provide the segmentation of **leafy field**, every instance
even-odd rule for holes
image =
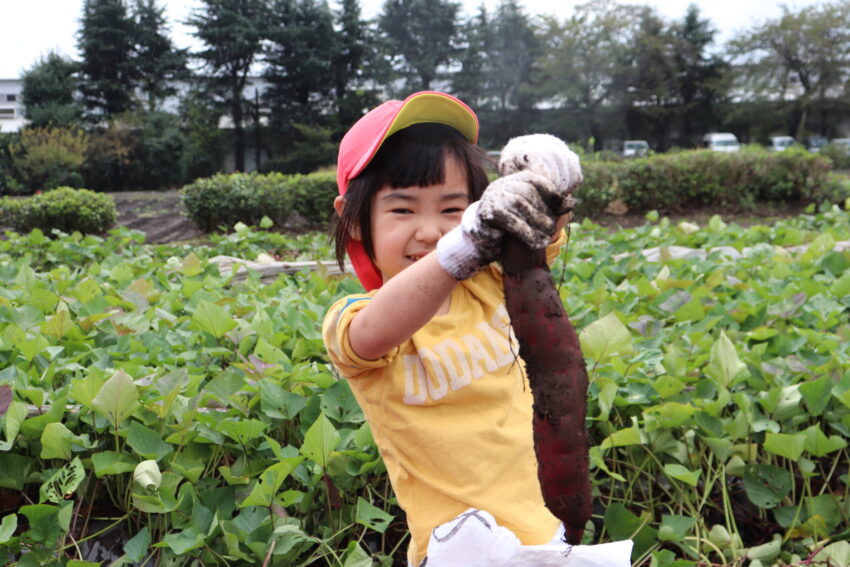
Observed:
[[[368,428],[345,382],[335,380],[320,340],[321,316],[335,298],[359,290],[356,280],[309,273],[281,277],[268,286],[255,277],[237,283],[206,260],[219,253],[253,259],[262,252],[300,261],[333,257],[322,235],[294,238],[243,228],[206,246],[143,245],[141,234],[119,229],[108,238],[9,234],[0,244],[0,507],[0,559],[24,565],[340,565],[403,564],[404,525]],[[833,252],[836,241],[850,240],[850,214],[835,208],[769,226],[739,227],[715,218],[705,226],[674,224],[651,214],[643,227],[612,232],[588,222],[571,226],[571,242],[554,269],[566,307],[579,330],[591,377],[589,416],[596,509],[589,541],[635,538],[634,564],[662,567],[709,565],[850,565],[850,451],[850,252]],[[667,260],[664,246],[749,248],[735,261],[716,251],[699,258]],[[661,246],[661,261],[646,261],[638,251]]]

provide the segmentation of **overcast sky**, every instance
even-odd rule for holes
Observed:
[[[0,0],[2,7],[2,23],[0,27],[0,78],[15,78],[31,66],[42,56],[53,50],[73,58],[78,57],[75,35],[78,29],[83,0]],[[722,44],[735,33],[765,20],[777,17],[781,12],[781,4],[773,0],[695,0],[703,17],[709,19],[719,31],[717,39]],[[192,9],[200,5],[199,0],[160,0],[159,4],[165,6],[174,41],[180,47],[189,47],[193,44],[189,28],[182,24]],[[529,14],[554,14],[559,17],[567,17],[578,2],[565,0],[523,0]],[[667,20],[682,19],[689,3],[685,0],[620,0],[625,3],[655,6]],[[361,0],[364,17],[374,17],[380,10],[384,0]],[[466,14],[473,13],[482,3],[490,7],[498,6],[498,0],[461,0]],[[823,0],[790,0],[783,3],[793,10],[809,5],[822,4]],[[331,0],[331,5],[336,7],[336,2]]]

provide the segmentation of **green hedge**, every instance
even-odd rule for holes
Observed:
[[[308,175],[289,175],[273,172],[268,174],[250,173],[221,174],[198,180],[182,189],[183,202],[191,219],[200,229],[209,232],[225,227],[229,228],[238,222],[256,226],[264,216],[269,217],[279,228],[293,219],[293,212],[311,227],[323,227],[331,217],[333,199],[337,194],[335,175],[331,173],[316,173]]]
[[[37,228],[48,234],[55,229],[69,234],[76,231],[86,234],[103,234],[115,224],[117,216],[116,207],[112,196],[84,189],[76,189],[69,187],[60,187],[41,194],[37,194],[32,197],[16,199],[5,197],[0,202],[0,221],[4,225],[11,226],[23,234]]]
[[[736,153],[719,153],[706,150],[699,150],[657,155],[624,162],[588,162],[583,165],[585,181],[575,194],[582,202],[578,212],[584,216],[592,216],[602,212],[607,204],[616,199],[623,201],[630,209],[645,210],[657,209],[665,210],[712,205],[742,209],[752,208],[756,203],[806,203],[843,200],[848,194],[847,184],[831,172],[832,166],[829,160],[803,151],[770,152],[757,150],[747,150]]]

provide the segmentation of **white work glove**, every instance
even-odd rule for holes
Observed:
[[[502,232],[493,226],[482,222],[479,212],[480,200],[469,205],[463,213],[461,223],[441,237],[437,244],[436,251],[439,264],[456,279],[460,281],[470,277],[483,267],[497,258],[501,247]]]
[[[510,139],[501,152],[498,167],[500,175],[505,176],[519,171],[530,170],[549,179],[562,197],[566,197],[583,179],[578,156],[561,140],[554,136],[546,134],[531,134]]]
[[[499,178],[488,186],[479,202],[478,213],[483,224],[489,226],[516,237],[533,249],[545,248],[550,242],[560,216],[571,208],[568,196],[562,194],[549,179],[530,170],[524,170]]]
[[[560,216],[573,209],[576,202],[569,194],[582,182],[582,175],[578,157],[562,140],[547,134],[534,134],[512,138],[502,150],[498,166],[501,178],[492,183],[485,191],[481,200],[480,215],[483,222],[515,236],[532,249],[543,248],[550,242]]]

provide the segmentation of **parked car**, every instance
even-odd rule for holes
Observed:
[[[834,144],[840,145],[844,147],[849,151],[850,151],[850,138],[836,138],[831,140],[831,143]]]
[[[649,144],[644,140],[627,140],[623,142],[622,151],[622,155],[625,157],[639,157],[647,155],[650,151]]]
[[[789,136],[774,136],[770,138],[770,143],[768,147],[771,151],[782,151],[793,147],[798,144],[793,137]]]
[[[731,133],[708,133],[703,138],[703,146],[714,151],[725,152],[736,152],[740,150],[740,144],[736,136]]]
[[[806,140],[806,146],[809,151],[813,153],[819,152],[822,147],[828,144],[828,139],[823,136],[815,135],[817,136],[809,136]]]

